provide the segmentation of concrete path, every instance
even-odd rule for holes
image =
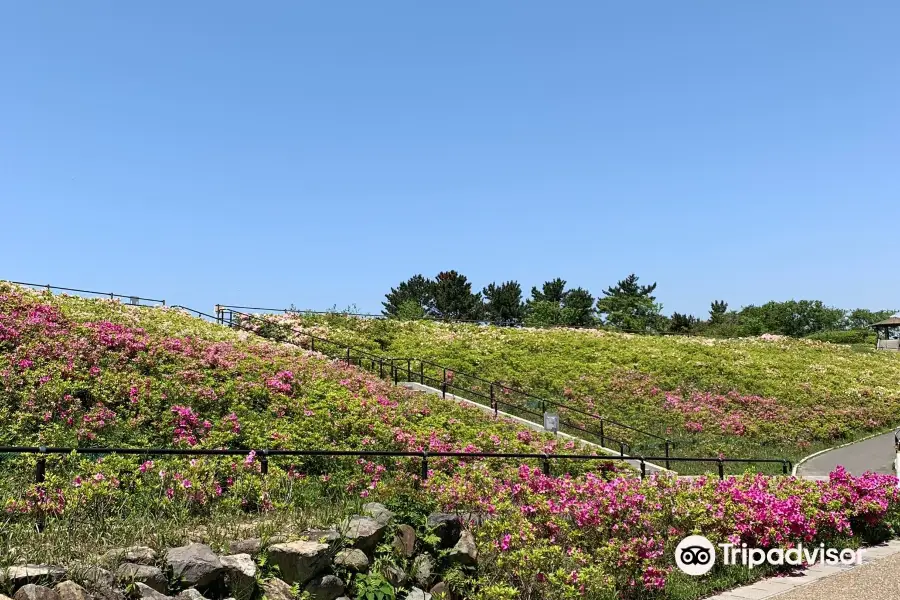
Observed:
[[[824,452],[799,465],[796,473],[801,476],[814,477],[826,476],[836,467],[840,465],[853,475],[860,475],[867,470],[885,474],[893,474],[895,454],[894,445],[894,435],[893,431],[866,440]]]
[[[772,598],[781,600],[900,600],[900,541],[892,541],[882,545],[865,549],[861,566],[833,566],[815,565],[796,575],[772,578],[711,597],[706,600],[766,600]]]

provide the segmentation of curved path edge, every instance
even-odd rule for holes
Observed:
[[[710,597],[706,600],[764,600],[777,597],[783,600],[834,599],[850,600],[848,590],[854,590],[862,594],[851,598],[864,598],[868,600],[897,600],[900,589],[900,562],[900,540],[892,540],[877,546],[865,547],[861,565],[839,566],[814,565],[795,575],[769,578]],[[884,580],[894,583],[893,589],[884,589]]]
[[[885,431],[868,435],[856,440],[828,448],[823,449],[802,458],[796,462],[792,470],[792,475],[797,475],[799,468],[805,463],[816,457],[817,457],[826,453],[867,441],[874,438],[891,433],[897,430],[896,426]]]

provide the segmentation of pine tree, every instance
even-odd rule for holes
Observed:
[[[396,317],[400,315],[402,306],[406,304],[403,310],[404,316],[416,312],[408,305],[413,302],[421,308],[421,314],[425,315],[430,313],[433,307],[435,282],[419,274],[403,282],[396,288],[392,288],[386,296],[386,301],[382,302],[384,308],[382,312],[387,316]]]
[[[657,302],[653,294],[657,284],[645,285],[638,285],[639,278],[634,274],[630,275],[604,291],[604,297],[597,301],[597,310],[601,315],[605,315],[604,324],[626,331],[635,332],[648,332],[658,330],[662,324],[661,311],[663,306]]]
[[[521,323],[525,314],[525,306],[522,300],[522,293],[520,284],[514,280],[497,285],[493,282],[484,288],[482,292],[485,300],[485,310],[487,318],[494,324],[517,325]]]
[[[480,320],[484,314],[481,293],[472,293],[471,284],[464,275],[459,274],[454,270],[438,273],[433,290],[434,301],[433,306],[433,313],[438,318],[446,320]]]

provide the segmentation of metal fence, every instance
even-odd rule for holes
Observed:
[[[113,300],[117,299],[126,300],[128,304],[136,306],[165,306],[167,302],[163,299],[154,299],[142,297],[134,295],[119,294],[114,292],[106,292],[63,287],[44,284],[31,283],[6,280],[9,283],[33,288],[39,290],[45,290],[52,293],[54,290],[64,292],[73,292],[79,294],[88,294],[102,298]]]

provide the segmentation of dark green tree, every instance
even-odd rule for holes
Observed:
[[[672,316],[669,323],[669,331],[675,333],[690,333],[698,322],[696,318],[691,315],[688,315],[675,312]]]
[[[446,320],[480,320],[483,316],[483,305],[480,293],[472,293],[471,284],[464,275],[460,274],[454,270],[440,272],[436,278],[433,290],[433,313],[435,317]]]
[[[635,274],[631,274],[603,292],[604,296],[597,301],[597,310],[603,317],[603,324],[626,331],[635,332],[647,332],[659,330],[663,322],[661,315],[662,305],[656,302],[656,298],[653,294],[657,284],[645,285],[638,284],[639,279]]]
[[[562,303],[565,297],[565,289],[566,281],[559,278],[545,282],[540,290],[536,287],[532,287],[530,302],[542,302],[544,301],[558,304]]]
[[[421,307],[423,314],[428,314],[432,309],[434,302],[434,296],[435,282],[419,274],[403,282],[396,288],[392,288],[386,296],[386,301],[382,302],[384,315],[395,317],[399,315],[401,306],[410,301],[414,302]],[[410,309],[408,304],[403,313],[409,315]]]
[[[521,323],[525,315],[525,306],[522,300],[522,292],[520,284],[514,280],[498,284],[492,283],[483,289],[483,294],[485,301],[484,305],[486,316],[493,324],[517,325]]]
[[[562,320],[565,325],[575,327],[587,327],[595,324],[594,307],[595,300],[588,290],[579,287],[565,292],[562,299]]]
[[[724,300],[716,300],[711,303],[709,313],[710,317],[709,320],[710,324],[718,324],[723,322],[725,318],[725,314],[727,313],[728,305]]]
[[[817,332],[842,328],[846,316],[843,310],[826,306],[822,301],[791,300],[784,302],[771,301],[760,306],[750,305],[741,309],[737,316],[739,325],[747,334],[754,335],[769,333],[797,337],[803,337]]]
[[[893,310],[886,310],[874,311],[866,309],[856,309],[847,314],[847,326],[851,329],[864,329],[869,327],[873,324],[889,318],[897,311]]]
[[[550,327],[559,326],[564,324],[561,306],[557,302],[541,301],[529,301],[527,307],[526,315],[524,321],[525,325],[531,327]]]

